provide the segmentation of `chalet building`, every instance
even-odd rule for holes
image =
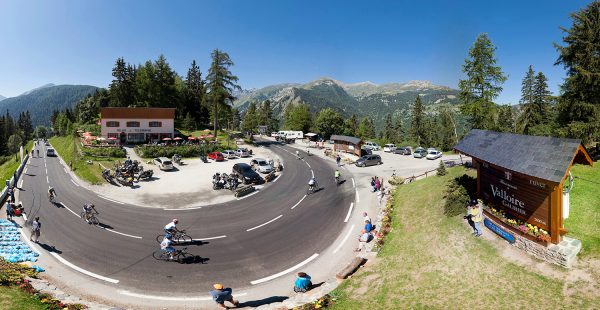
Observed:
[[[111,140],[117,140],[123,143],[134,143],[159,141],[165,138],[173,138],[174,132],[174,128],[175,108],[134,108],[112,107],[100,108],[101,120],[100,119],[101,130],[101,136]]]
[[[334,141],[333,150],[336,151],[340,151],[353,154],[359,157],[361,156],[361,149],[363,142],[360,138],[353,137],[349,136],[337,135],[332,135],[330,139]]]

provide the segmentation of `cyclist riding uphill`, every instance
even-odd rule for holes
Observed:
[[[176,226],[178,223],[178,219],[174,219],[164,227],[164,230],[167,235],[168,234],[174,235],[178,232],[180,232],[180,230],[178,230]]]
[[[49,198],[53,198],[56,197],[56,193],[54,188],[50,186],[49,187],[48,192],[48,196]]]
[[[171,261],[172,260],[174,259],[174,255],[176,251],[174,247],[173,249],[172,243],[173,245],[172,235],[170,234],[165,234],[165,238],[163,240],[160,245],[161,249],[169,253]]]
[[[339,182],[341,175],[340,171],[337,169],[336,169],[334,174],[336,183],[340,183]]]
[[[88,221],[88,224],[90,219],[92,215],[93,214],[99,214],[94,205],[92,204],[85,204],[83,207],[84,216],[87,223]]]
[[[309,180],[308,185],[311,187],[315,187],[317,184],[316,178],[314,176]]]

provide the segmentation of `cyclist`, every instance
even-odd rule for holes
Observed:
[[[176,251],[174,247],[173,249],[172,242],[173,244],[172,235],[170,234],[165,234],[165,238],[163,240],[160,245],[161,249],[169,253],[171,261],[172,260],[174,259],[174,255]]]
[[[37,157],[39,157],[39,149],[36,149]]]
[[[314,190],[317,186],[318,184],[314,176],[309,180],[308,185],[309,185],[309,189]]]
[[[88,224],[90,219],[92,215],[93,214],[99,214],[94,205],[92,204],[86,204],[83,206],[84,218]]]
[[[54,200],[55,196],[56,198],[56,193],[54,188],[50,186],[49,187],[48,192],[48,196],[50,200]]]
[[[337,169],[336,169],[334,174],[335,178],[337,184],[339,184],[341,174],[339,170]]]
[[[178,223],[178,219],[174,219],[164,227],[165,235],[165,236],[168,235],[174,236],[178,232],[180,232],[180,230],[178,230],[176,226]]]
[[[296,150],[296,155],[297,159],[300,159],[300,154],[298,150]]]

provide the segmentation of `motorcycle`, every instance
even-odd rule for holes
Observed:
[[[208,163],[208,160],[206,156],[202,155],[200,155],[200,159],[205,163]]]
[[[133,187],[133,177],[120,176],[116,178],[117,182],[123,186]]]
[[[176,154],[174,154],[172,158],[172,161],[177,164],[179,165],[183,165],[182,158],[180,155]]]
[[[102,176],[108,183],[113,184],[114,184],[114,177],[115,176],[111,175],[111,171],[108,169],[104,169],[102,172]]]
[[[144,170],[139,173],[137,177],[137,182],[141,181],[139,180],[142,179],[148,179],[152,178],[153,174],[153,170]]]

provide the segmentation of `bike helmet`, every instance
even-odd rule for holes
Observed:
[[[176,224],[178,223],[178,219],[173,219],[173,221],[172,222]]]
[[[165,234],[164,237],[168,239],[172,239],[172,235],[170,234]]]

